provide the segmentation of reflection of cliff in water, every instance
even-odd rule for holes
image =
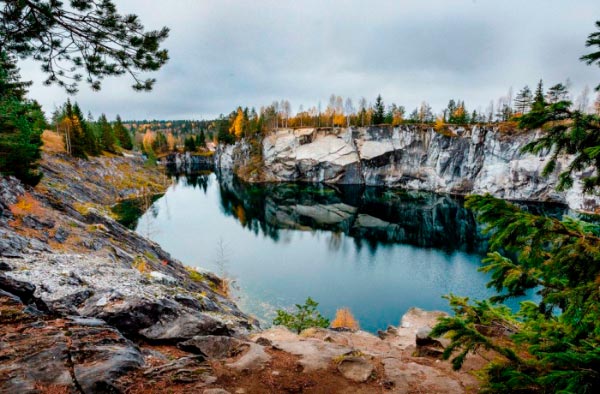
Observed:
[[[341,233],[351,236],[359,247],[365,245],[372,249],[382,244],[399,243],[440,249],[450,252],[457,250],[472,252],[483,252],[485,246],[471,211],[464,208],[462,199],[446,195],[374,187],[352,186],[328,186],[321,184],[275,184],[259,185],[247,184],[231,177],[224,176],[220,178],[221,204],[224,212],[237,218],[243,226],[278,240],[281,229],[295,229],[308,231],[323,230],[333,233],[330,243],[334,249]]]

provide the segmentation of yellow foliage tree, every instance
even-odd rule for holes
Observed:
[[[170,131],[167,135],[167,141],[168,147],[170,151],[175,151],[176,141],[172,133]]]
[[[152,151],[152,146],[154,141],[156,137],[154,133],[152,131],[148,130],[147,130],[143,138],[142,144],[145,152],[149,152]]]
[[[352,314],[348,308],[341,308],[336,311],[336,315],[334,319],[331,323],[331,328],[345,328],[353,330],[359,330],[359,324]]]
[[[445,129],[446,125],[442,117],[440,116],[439,115],[436,119],[434,127],[435,130],[439,132]]]
[[[241,138],[244,132],[245,121],[244,118],[244,113],[241,107],[238,107],[236,115],[229,130],[229,131],[235,135],[237,139]]]

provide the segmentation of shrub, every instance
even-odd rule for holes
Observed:
[[[305,329],[313,327],[320,327],[325,328],[329,326],[329,320],[321,315],[317,310],[318,303],[309,296],[306,300],[304,305],[296,304],[296,313],[290,313],[281,309],[276,311],[277,316],[273,321],[273,325],[282,325],[298,333]]]
[[[359,330],[359,323],[354,317],[351,312],[348,308],[341,308],[336,311],[336,315],[334,319],[331,323],[331,328],[347,328],[353,330]]]

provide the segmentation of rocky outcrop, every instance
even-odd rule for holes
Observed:
[[[161,161],[165,166],[174,172],[179,173],[194,172],[204,170],[213,170],[215,165],[213,154],[193,154],[189,152],[182,153],[176,152],[178,153],[172,153],[163,158]]]
[[[541,175],[544,166],[550,158],[548,151],[537,155],[522,153],[521,148],[539,136],[539,132],[505,134],[495,128],[479,127],[450,129],[447,133],[438,133],[431,128],[422,128],[416,126],[349,128],[330,130],[312,129],[278,130],[264,138],[262,145],[263,175],[260,180],[280,182],[286,181],[315,182],[342,184],[360,184],[403,188],[464,195],[474,193],[480,194],[489,193],[497,197],[512,200],[538,201],[563,203],[574,209],[594,212],[600,205],[598,197],[582,194],[581,182],[576,182],[573,188],[565,192],[556,192],[555,187],[558,175],[570,162],[570,156],[560,156],[554,172],[547,177]],[[233,146],[221,147],[217,153],[217,166],[223,169],[231,169],[248,161],[246,143],[242,142]]]
[[[2,327],[0,334],[0,391],[8,393],[71,392],[93,393],[98,392],[119,392],[121,388],[117,383],[118,378],[142,366],[144,362],[140,349],[115,329],[101,320],[77,317],[56,318],[43,313],[33,306],[24,304],[22,299],[4,291],[0,291],[0,323]]]
[[[0,392],[72,392],[77,393],[120,392],[132,383],[118,381],[149,367],[154,361],[140,346],[170,346],[198,336],[223,336],[242,335],[256,326],[256,321],[239,310],[234,302],[221,293],[222,280],[210,273],[186,267],[163,250],[155,243],[120,225],[111,214],[110,205],[122,198],[163,191],[166,186],[159,171],[143,167],[141,157],[92,158],[85,161],[58,154],[45,156],[42,165],[44,180],[36,188],[24,187],[16,178],[0,177],[0,342]],[[194,358],[155,375],[169,379],[193,380],[200,385],[205,368]]]

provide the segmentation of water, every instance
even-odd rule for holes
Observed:
[[[137,231],[159,243],[163,248],[185,264],[204,268],[235,279],[234,295],[241,309],[267,323],[272,321],[276,309],[290,307],[311,297],[320,303],[319,310],[332,319],[337,308],[348,306],[364,330],[374,331],[398,324],[402,315],[411,307],[449,311],[447,301],[441,296],[450,293],[477,298],[486,298],[494,292],[486,288],[487,276],[477,270],[486,247],[471,213],[463,207],[463,199],[443,195],[376,188],[286,184],[261,186],[244,184],[230,177],[220,180],[212,174],[176,178],[164,196],[158,199],[135,225]]]

